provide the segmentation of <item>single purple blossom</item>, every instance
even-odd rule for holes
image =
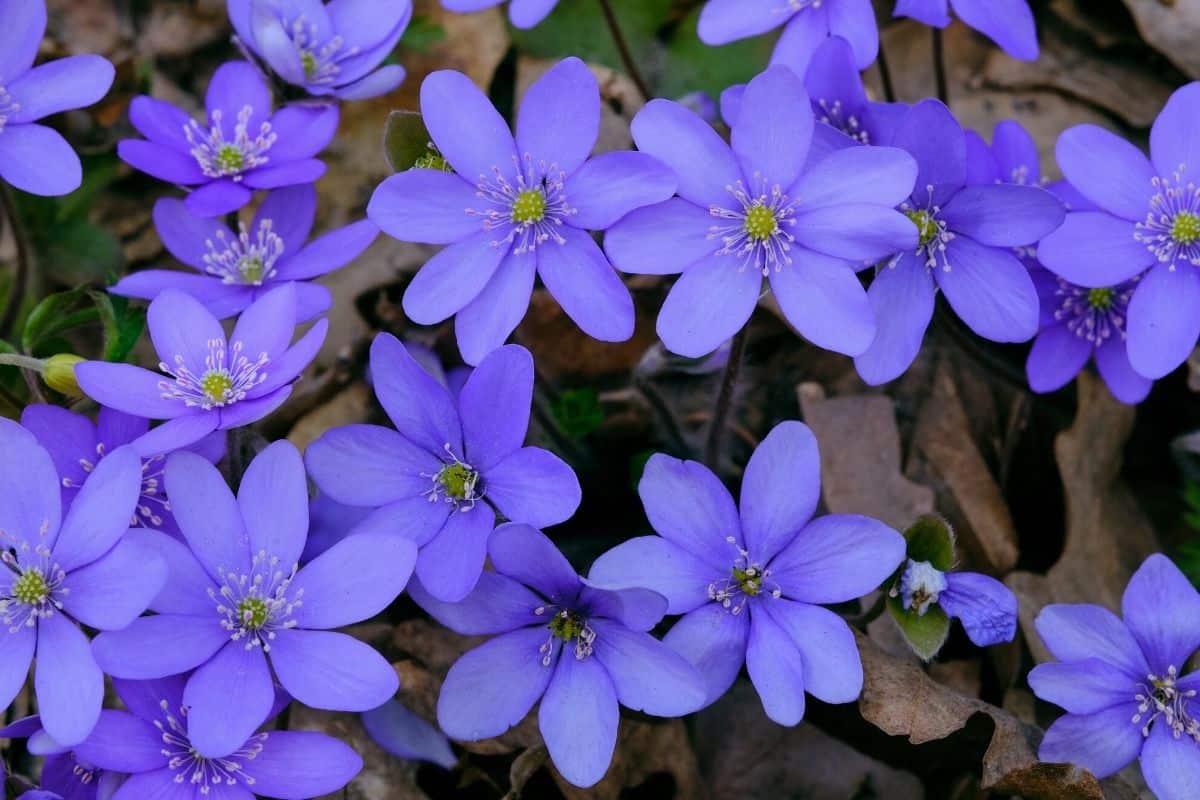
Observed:
[[[0,691],[0,709],[9,706],[23,686],[36,651],[34,688],[44,727],[57,742],[69,746],[83,741],[97,721],[103,698],[103,676],[80,624],[103,631],[123,629],[145,610],[164,583],[168,569],[147,538],[156,534],[129,530],[141,482],[141,460],[130,446],[122,447],[105,457],[90,475],[63,518],[59,476],[50,455],[29,432],[10,420],[0,420]]]
[[[939,607],[947,616],[961,621],[969,639],[978,647],[985,647],[1014,640],[1016,631],[1018,603],[1015,595],[1004,584],[992,577],[973,572],[943,572],[927,561],[919,562],[908,559],[896,590],[904,608],[923,617],[933,605]]]
[[[786,67],[772,67],[749,83],[732,126],[732,147],[694,113],[676,103],[655,99],[637,114],[631,127],[638,147],[673,167],[678,177],[678,197],[632,212],[606,233],[605,248],[616,268],[635,274],[682,274],[669,293],[656,323],[659,336],[670,351],[693,358],[707,355],[740,330],[752,315],[767,280],[786,319],[806,338],[821,347],[852,356],[864,352],[875,336],[874,315],[855,270],[917,242],[916,229],[894,206],[911,194],[917,166],[909,155],[895,148],[850,147],[815,156],[810,151],[816,125],[809,98],[799,78]]]
[[[1027,61],[1035,61],[1039,54],[1035,18],[1027,0],[897,0],[894,13],[895,17],[908,17],[937,28],[946,28],[950,23],[950,7],[964,23],[988,37],[1012,57]]]
[[[295,343],[291,344],[296,315],[296,287],[289,283],[272,289],[242,312],[228,340],[219,321],[197,300],[175,289],[164,290],[150,305],[147,317],[152,340],[160,360],[159,373],[128,364],[89,361],[78,364],[74,370],[81,389],[102,405],[136,416],[167,421],[132,442],[143,456],[169,452],[197,442],[215,430],[227,430],[255,422],[278,408],[289,396],[294,381],[315,356],[323,341],[329,324],[322,318]]]
[[[412,17],[412,0],[394,0],[382,3],[369,0],[335,0],[326,4],[318,0],[298,0],[282,3],[277,0],[227,0],[228,14],[240,41],[285,81],[316,97],[331,97],[343,100],[369,99],[392,91],[404,81],[405,69],[397,64],[379,66],[393,51]]]
[[[33,434],[50,455],[59,474],[62,490],[62,508],[69,508],[88,477],[105,457],[147,433],[149,426],[148,420],[108,408],[101,407],[95,423],[83,416],[54,405],[34,404],[24,408],[20,423]],[[149,528],[174,535],[178,534],[163,483],[166,454],[156,454],[142,458],[141,491],[129,526]],[[214,464],[225,454],[225,436],[214,431],[189,448]]]
[[[0,179],[21,190],[40,195],[65,195],[81,186],[82,170],[80,159],[62,136],[51,128],[35,123],[44,117],[64,111],[90,106],[99,101],[111,87],[115,73],[112,63],[97,55],[77,55],[32,67],[45,32],[47,17],[45,0],[0,0],[0,123]]]
[[[700,669],[707,683],[707,705],[729,689],[744,664],[770,718],[782,725],[797,725],[805,714],[805,691],[828,703],[847,703],[861,694],[863,673],[853,632],[842,618],[819,605],[852,601],[872,591],[897,570],[905,554],[905,538],[879,521],[858,515],[831,515],[813,519],[820,493],[820,463],[817,443],[808,427],[795,421],[778,424],[756,449],[746,467],[739,508],[716,476],[705,465],[657,454],[650,459],[638,488],[648,517],[658,535],[633,538],[602,555],[592,567],[588,579],[601,586],[646,586],[668,597],[668,614],[684,614],[663,640]]]
[[[378,708],[362,713],[361,718],[364,728],[373,740],[386,752],[406,760],[430,762],[449,770],[458,762],[445,735],[434,726],[408,709],[396,699],[392,699]]]
[[[698,31],[701,40],[708,45],[719,45],[765,33],[780,26],[785,26],[770,62],[790,67],[799,75],[804,74],[816,49],[830,36],[840,36],[849,42],[853,50],[856,67],[864,70],[875,61],[879,47],[878,29],[871,0],[708,0],[700,16]]]
[[[114,680],[114,686],[128,711],[105,710],[91,736],[74,750],[78,757],[102,769],[129,775],[111,800],[196,800],[203,797],[218,800],[253,800],[257,796],[296,800],[338,792],[362,770],[362,758],[345,744],[325,734],[306,731],[269,730],[252,734],[218,755],[205,756],[194,739],[195,709],[188,706],[184,675],[164,679],[143,681]],[[235,704],[242,700],[235,683],[227,687],[226,703]]]
[[[409,588],[414,600],[442,624],[464,635],[488,635],[496,637],[462,656],[448,672],[438,702],[438,721],[450,738],[473,742],[499,735],[520,722],[540,698],[539,727],[556,769],[572,784],[585,788],[598,782],[609,768],[617,736],[619,705],[656,716],[678,717],[701,708],[705,694],[702,678],[688,662],[649,634],[668,609],[664,596],[644,588],[608,589],[580,577],[545,534],[527,525],[507,523],[496,530],[488,549],[495,572],[484,573],[474,590],[460,603],[450,604],[435,599],[420,580]]]
[[[509,19],[514,27],[525,29],[534,27],[546,18],[556,6],[559,0],[511,0],[509,7]],[[506,0],[441,0],[442,7],[457,13],[469,13],[493,7],[502,4]]]
[[[1039,698],[1060,706],[1067,712],[1049,727],[1038,751],[1041,761],[1080,764],[1100,779],[1114,774],[1139,758],[1144,778],[1158,800],[1190,800],[1200,795],[1200,672],[1184,673],[1188,661],[1200,645],[1200,595],[1178,568],[1162,554],[1151,555],[1131,578],[1122,600],[1122,620],[1105,608],[1093,605],[1048,605],[1035,620],[1038,633],[1057,662],[1038,665],[1029,675],[1029,683]]]
[[[956,314],[979,336],[996,342],[1022,342],[1031,339],[1038,331],[1039,305],[1036,287],[1014,249],[1032,245],[1061,224],[1065,211],[1059,199],[1041,187],[1006,183],[972,183],[966,134],[944,103],[929,99],[913,107],[901,122],[890,144],[912,153],[920,168],[915,190],[902,209],[919,231],[919,246],[899,252],[881,263],[868,293],[878,320],[878,334],[870,348],[854,360],[859,374],[871,385],[886,383],[904,373],[915,359],[933,314],[935,297],[940,289]]]
[[[192,743],[199,753],[213,758],[229,753],[266,721],[275,701],[275,680],[295,699],[313,708],[353,711],[373,710],[395,694],[399,683],[391,664],[367,644],[332,629],[359,622],[384,610],[404,589],[416,558],[416,547],[400,537],[366,534],[349,536],[303,567],[298,564],[309,530],[307,486],[302,459],[292,444],[282,440],[267,447],[250,464],[235,497],[216,468],[193,453],[177,452],[167,460],[166,483],[185,543],[160,535],[153,539],[169,566],[168,585],[149,606],[157,615],[142,617],[122,631],[101,634],[92,645],[98,662],[112,676],[137,680],[161,678],[194,669],[184,692]]]
[[[463,599],[473,588],[482,572],[497,515],[541,528],[567,521],[579,506],[582,492],[573,470],[556,455],[539,447],[523,447],[528,427],[534,379],[534,362],[528,351],[516,345],[503,346],[485,358],[467,380],[457,398],[418,363],[395,337],[381,333],[372,344],[370,362],[376,395],[397,430],[374,425],[349,425],[328,431],[310,445],[305,455],[309,473],[322,492],[341,504],[379,509],[353,530],[394,533],[413,540],[420,549],[415,572],[429,592],[448,603]]]
[[[676,186],[671,170],[645,153],[613,152],[589,158],[599,132],[600,99],[597,81],[587,66],[577,58],[567,58],[548,71],[526,93],[517,119],[515,142],[505,122],[486,97],[465,75],[451,71],[434,72],[422,85],[420,106],[433,143],[454,172],[416,168],[390,177],[377,188],[368,208],[368,217],[391,236],[404,241],[449,245],[420,269],[402,298],[405,312],[417,324],[436,324],[454,315],[459,346],[465,361],[473,365],[505,341],[526,313],[536,273],[570,318],[591,337],[605,341],[624,341],[634,333],[634,305],[630,294],[588,231],[607,229],[632,210],[670,198]]]
[[[315,217],[317,194],[312,184],[278,188],[267,195],[248,228],[240,222],[236,234],[222,221],[195,215],[184,201],[165,197],[155,203],[153,215],[157,231],[168,251],[186,265],[204,274],[199,275],[171,270],[146,270],[128,275],[109,290],[117,295],[153,300],[165,289],[177,289],[197,299],[219,320],[242,312],[272,288],[286,282],[295,282],[297,325],[310,320],[331,308],[332,298],[328,288],[309,281],[345,266],[364,252],[376,238],[379,229],[366,219],[330,232],[305,245]]]
[[[1069,282],[1087,288],[1115,287],[1143,273],[1129,301],[1126,327],[1128,356],[1135,372],[1153,380],[1167,375],[1186,360],[1200,337],[1200,253],[1200,136],[1194,123],[1200,113],[1200,83],[1191,83],[1175,92],[1153,125],[1150,140],[1151,160],[1127,141],[1095,125],[1082,125],[1069,129],[1059,137],[1056,154],[1065,178],[1096,209],[1071,211],[1062,227],[1041,241],[1038,257],[1046,267]]]
[[[316,182],[325,172],[325,164],[314,157],[329,144],[335,134],[339,117],[337,106],[330,104],[291,104],[273,113],[270,89],[264,77],[249,62],[224,63],[214,74],[207,89],[205,119],[198,122],[170,103],[140,95],[129,105],[130,122],[146,139],[129,139],[119,142],[118,155],[130,165],[158,179],[189,188],[186,205],[197,216],[214,217],[240,209],[252,199],[253,191]]]

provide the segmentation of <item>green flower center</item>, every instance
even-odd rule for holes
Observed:
[[[933,214],[926,210],[908,210],[903,212],[918,228],[920,246],[926,246],[938,236],[939,231],[939,227]]]
[[[744,594],[750,597],[755,597],[761,592],[763,576],[762,571],[755,567],[751,566],[746,568],[734,567],[732,571],[733,580]]]
[[[586,627],[586,622],[581,616],[574,612],[564,610],[554,615],[547,627],[551,632],[553,636],[565,642],[569,642],[578,638]]]
[[[1174,241],[1183,245],[1190,245],[1200,241],[1200,215],[1186,211],[1181,211],[1175,217],[1171,229],[1171,236]]]
[[[511,217],[514,222],[521,224],[530,224],[540,222],[545,218],[547,203],[545,195],[539,189],[527,189],[519,193],[512,206]]]
[[[765,205],[759,203],[752,206],[747,210],[743,228],[748,238],[755,242],[764,242],[778,232],[779,226],[773,210]]]
[[[449,173],[453,172],[453,168],[441,154],[433,149],[429,149],[413,163],[415,168],[436,170]]]
[[[239,172],[245,167],[245,154],[241,148],[235,144],[226,143],[219,146],[214,159],[217,166],[223,173],[228,174]]]
[[[257,284],[261,283],[264,272],[264,267],[263,258],[256,256],[249,256],[242,259],[238,265],[238,269],[245,283]]]
[[[221,403],[225,401],[233,387],[232,377],[225,370],[213,370],[204,374],[201,380],[201,389],[205,396],[214,403]]]
[[[238,618],[247,628],[260,629],[267,623],[270,613],[267,603],[261,597],[246,597],[238,603]]]
[[[12,586],[12,596],[21,603],[29,605],[41,605],[49,598],[49,586],[44,576],[40,571],[32,569],[21,574],[14,582]]]
[[[478,473],[466,464],[458,462],[445,466],[438,474],[436,479],[447,496],[453,500],[458,501],[470,500],[476,498],[475,490],[479,477]]]
[[[1115,291],[1111,288],[1096,288],[1089,290],[1087,296],[1087,303],[1090,308],[1097,311],[1108,311],[1113,305],[1115,298]]]
[[[316,71],[317,65],[317,60],[315,56],[312,52],[306,50],[301,52],[301,61],[306,79],[311,79]]]

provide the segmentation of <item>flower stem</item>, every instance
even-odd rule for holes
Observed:
[[[0,202],[13,234],[17,250],[17,263],[7,305],[0,320],[0,336],[8,337],[15,324],[24,300],[24,296],[33,267],[33,255],[28,234],[20,217],[11,188],[0,180]]]
[[[932,27],[932,54],[937,96],[944,104],[949,105],[949,100],[944,51],[943,32],[940,28]]]
[[[707,437],[704,461],[713,471],[719,473],[722,446],[726,437],[727,422],[731,409],[736,386],[740,373],[749,330],[749,322],[732,340],[728,358]]]
[[[14,353],[0,353],[0,365],[16,366],[25,369],[34,371],[40,374],[45,371],[45,364],[44,360]]]
[[[890,103],[896,103],[896,96],[889,63],[887,59],[883,42],[881,37],[877,59],[877,65],[879,70],[883,94],[886,101]]]
[[[652,97],[648,84],[638,68],[633,58],[632,53],[622,32],[609,0],[598,0],[606,22],[626,72],[637,88],[644,100],[649,101]]]

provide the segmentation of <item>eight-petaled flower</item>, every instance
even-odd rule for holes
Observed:
[[[547,537],[530,526],[510,523],[497,528],[488,549],[495,572],[485,572],[472,592],[461,603],[451,604],[436,600],[418,580],[409,590],[416,601],[438,621],[461,634],[496,637],[462,656],[448,672],[438,702],[438,722],[450,738],[472,741],[498,736],[521,721],[539,699],[538,725],[555,766],[568,781],[583,788],[597,783],[608,769],[616,742],[620,705],[656,716],[675,717],[697,710],[705,700],[704,680],[686,660],[647,633],[662,619],[668,605],[663,596],[646,588],[604,589],[580,577]]]
[[[409,537],[421,548],[415,571],[430,594],[452,603],[467,595],[480,577],[497,516],[543,528],[569,519],[579,505],[582,490],[572,469],[556,455],[537,447],[523,447],[529,422],[535,369],[529,352],[516,345],[503,346],[484,359],[466,381],[457,397],[421,366],[395,337],[381,333],[371,347],[371,369],[376,395],[397,430],[371,425],[351,425],[331,430],[309,446],[305,463],[322,493],[346,505],[379,507],[354,530],[381,531]]]
[[[650,521],[658,535],[633,538],[602,555],[592,567],[588,579],[601,586],[646,586],[663,594],[669,601],[668,614],[684,614],[663,641],[688,658],[706,677],[708,704],[728,690],[744,664],[770,718],[783,725],[797,725],[804,715],[806,691],[828,703],[855,701],[862,688],[862,669],[853,632],[842,618],[819,605],[852,601],[876,589],[899,565],[905,554],[904,537],[881,522],[858,515],[832,515],[812,519],[820,494],[820,464],[816,439],[804,424],[792,421],[779,424],[756,449],[745,470],[739,510],[728,490],[705,465],[657,454],[648,462],[638,490]]]
[[[216,468],[192,453],[174,453],[167,462],[166,480],[184,542],[148,533],[170,567],[169,585],[149,607],[158,614],[140,618],[123,630],[100,635],[93,644],[97,660],[109,675],[135,680],[156,679],[193,670],[183,694],[192,746],[202,755],[216,758],[231,752],[267,720],[275,701],[276,680],[296,700],[315,708],[356,711],[375,709],[393,696],[399,684],[391,664],[367,644],[333,629],[362,621],[385,609],[405,587],[416,557],[416,546],[400,537],[365,534],[349,536],[301,568],[298,564],[308,533],[307,486],[301,457],[292,444],[282,440],[267,447],[250,464],[235,497]]]

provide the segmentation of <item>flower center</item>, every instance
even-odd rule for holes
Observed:
[[[222,126],[223,112],[219,109],[212,111],[207,131],[195,120],[189,120],[184,129],[193,156],[206,176],[213,178],[232,176],[234,180],[240,180],[243,172],[265,164],[269,159],[266,154],[277,139],[277,134],[272,131],[270,123],[263,120],[256,135],[252,138],[248,129],[253,110],[248,104],[238,113],[232,140],[227,140]]]
[[[430,502],[444,501],[453,505],[463,511],[470,511],[483,493],[479,490],[480,474],[471,465],[459,459],[450,444],[446,442],[444,449],[449,459],[437,473],[421,473],[422,477],[430,478],[432,486],[426,495]]]
[[[186,724],[187,708],[178,708],[178,717],[172,712],[170,702],[164,699],[159,704],[163,717],[152,722],[160,730],[163,747],[161,753],[167,760],[167,767],[174,772],[173,781],[177,784],[188,783],[197,788],[200,795],[207,796],[215,785],[235,786],[239,784],[252,787],[257,781],[243,770],[243,762],[252,760],[260,754],[270,734],[260,733],[253,736],[237,750],[227,756],[211,759],[200,755],[190,742]]]
[[[324,42],[319,41],[319,30],[316,24],[309,23],[304,15],[300,15],[289,25],[285,25],[294,47],[298,51],[306,82],[318,85],[332,85],[340,72],[339,61],[359,53],[359,47],[345,48],[344,39],[340,36],[334,36]]]
[[[1112,307],[1114,300],[1114,289],[1106,287],[1104,288],[1094,288],[1088,291],[1087,298],[1087,302],[1090,308],[1099,311],[1106,311]]]
[[[910,559],[901,578],[899,589],[905,609],[913,610],[920,616],[924,616],[930,605],[937,603],[940,594],[946,590],[947,584],[944,573],[934,567],[929,561],[917,562]]]
[[[3,132],[9,118],[20,110],[20,104],[14,101],[5,86],[0,83],[0,132]]]
[[[955,238],[955,234],[949,231],[947,223],[940,218],[941,208],[932,203],[934,187],[929,184],[926,188],[929,197],[924,206],[915,206],[909,203],[903,204],[900,209],[916,226],[919,238],[916,254],[924,256],[927,267],[931,269],[940,268],[948,273],[951,269],[947,253],[947,244]],[[903,255],[898,253],[887,265],[893,268]]]
[[[534,609],[535,615],[540,616],[554,612],[547,626],[550,632],[550,638],[539,647],[543,666],[548,666],[552,663],[557,639],[565,646],[573,642],[576,659],[582,661],[589,657],[593,652],[596,633],[590,626],[585,615],[576,610],[561,608],[555,611],[553,606],[540,606]]]
[[[723,245],[716,254],[736,256],[741,262],[740,269],[752,268],[766,276],[773,272],[778,272],[792,261],[790,250],[795,238],[786,230],[795,225],[795,204],[777,185],[769,188],[765,179],[756,174],[757,191],[752,195],[741,181],[727,188],[737,202],[738,207],[733,209],[711,206],[709,214],[721,221],[709,228],[708,239],[721,239]]]
[[[278,558],[261,551],[252,558],[251,568],[249,574],[238,574],[219,569],[220,587],[208,589],[208,595],[215,605],[222,627],[230,632],[232,641],[244,641],[247,651],[258,646],[268,653],[278,630],[296,627],[297,623],[292,617],[296,609],[302,605],[303,589],[293,592],[288,591],[298,569],[296,563],[285,569]]]
[[[1135,239],[1145,245],[1156,257],[1159,262],[1173,265],[1178,261],[1184,261],[1200,267],[1200,188],[1193,182],[1185,182],[1186,165],[1179,168],[1170,178],[1155,177],[1152,183],[1155,190],[1146,219],[1135,226]]]
[[[311,80],[315,73],[318,66],[317,57],[310,51],[301,51],[300,58],[306,79]]]
[[[924,209],[914,210],[905,210],[905,214],[918,228],[920,246],[924,247],[930,244],[937,236],[939,232],[939,226],[933,214]]]
[[[239,234],[231,240],[223,227],[215,232],[215,239],[207,239],[206,244],[208,251],[203,257],[206,272],[221,278],[223,284],[262,285],[264,281],[274,277],[276,273],[275,264],[285,251],[285,243],[273,230],[273,221],[268,218],[259,221],[253,238],[243,224],[239,224]]]
[[[757,596],[762,588],[762,582],[764,575],[762,571],[756,567],[750,566],[745,568],[733,567],[732,572],[733,580],[737,585],[741,592],[751,597]]]
[[[269,361],[268,355],[262,352],[254,362],[242,354],[243,345],[239,340],[227,348],[224,340],[212,339],[207,342],[208,353],[205,359],[205,371],[198,376],[194,373],[181,355],[175,355],[173,368],[162,361],[158,368],[175,380],[162,380],[158,385],[164,399],[180,399],[188,406],[209,410],[234,404],[245,398],[250,391],[267,379],[265,368]]]
[[[17,545],[21,558],[12,550],[3,550],[0,554],[0,569],[6,568],[13,577],[7,591],[0,590],[0,619],[10,632],[14,633],[24,627],[34,627],[39,620],[51,617],[63,608],[62,598],[68,591],[63,585],[67,574],[53,559],[52,553],[45,545],[39,544],[35,546],[22,542]],[[48,527],[44,522],[41,535],[45,535]]]
[[[1065,321],[1069,331],[1098,346],[1114,335],[1124,338],[1128,305],[1138,282],[1137,278],[1115,287],[1087,288],[1076,286],[1060,278],[1056,290],[1059,306],[1054,313],[1055,320]]]
[[[49,585],[44,575],[38,569],[34,568],[26,571],[18,577],[12,586],[12,596],[16,601],[29,605],[40,605],[45,602],[49,595]]]
[[[523,159],[514,159],[517,177],[513,182],[497,167],[493,167],[491,177],[480,175],[476,193],[482,207],[466,209],[468,215],[482,217],[484,230],[499,232],[500,237],[492,241],[493,247],[511,246],[514,254],[530,252],[549,241],[564,245],[566,240],[558,230],[577,210],[569,205],[565,189],[566,174],[556,165],[542,161],[536,162],[527,152]]]
[[[710,599],[720,604],[733,615],[741,614],[748,599],[759,597],[765,590],[771,598],[779,598],[782,593],[778,585],[769,585],[770,569],[762,566],[750,558],[748,551],[739,546],[734,536],[728,536],[725,541],[734,547],[738,555],[731,568],[730,578],[712,582],[707,587],[707,594]]]
[[[1172,664],[1165,676],[1160,677],[1153,674],[1147,675],[1147,683],[1141,685],[1135,699],[1138,703],[1138,713],[1133,716],[1131,721],[1135,724],[1141,724],[1145,720],[1142,730],[1143,736],[1148,736],[1155,721],[1161,718],[1163,724],[1168,725],[1175,740],[1186,736],[1200,744],[1200,721],[1193,717],[1189,706],[1198,691],[1182,689],[1178,686],[1178,669]]]

